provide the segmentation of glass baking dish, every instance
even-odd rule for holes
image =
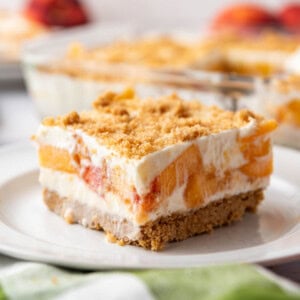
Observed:
[[[28,89],[41,117],[67,113],[73,110],[79,110],[89,109],[93,101],[101,94],[109,90],[119,92],[129,87],[134,88],[139,97],[156,97],[176,93],[186,100],[197,99],[209,105],[217,105],[226,109],[235,110],[247,108],[271,118],[275,118],[279,122],[279,127],[274,137],[275,142],[298,148],[300,149],[300,78],[294,75],[279,74],[268,77],[243,76],[226,73],[208,71],[193,67],[173,68],[153,68],[121,63],[109,63],[88,61],[72,62],[63,60],[69,45],[74,42],[78,42],[86,48],[100,47],[122,39],[136,39],[149,35],[149,33],[141,33],[129,26],[109,25],[94,25],[79,29],[73,29],[67,32],[58,33],[44,40],[34,42],[26,48],[23,54],[23,68]],[[175,32],[167,34],[176,38],[200,39],[200,36]]]
[[[252,92],[247,95],[244,94],[236,100],[236,109],[248,108],[269,118],[275,119],[278,123],[278,127],[274,135],[274,142],[280,144],[295,148],[300,150],[300,75],[290,74],[277,74],[267,79],[257,78],[252,82]]]
[[[63,60],[68,47],[73,42],[78,42],[86,48],[98,47],[122,39],[134,39],[145,35],[128,26],[109,25],[94,25],[79,29],[73,29],[66,32],[56,34],[42,41],[37,41],[26,47],[22,58],[25,78],[28,90],[32,97],[41,116],[64,114],[72,110],[81,110],[88,109],[93,101],[101,94],[108,90],[119,92],[129,87],[133,87],[139,97],[155,97],[175,93],[187,100],[198,99],[207,104],[220,106],[224,108],[234,110],[236,103],[234,99],[238,93],[248,93],[252,88],[251,79],[215,72],[210,72],[188,67],[179,69],[173,68],[158,69],[127,64],[118,64],[93,62],[89,61],[77,63]],[[183,37],[185,33],[169,33],[170,35]],[[191,35],[187,35],[183,38],[191,38]]]

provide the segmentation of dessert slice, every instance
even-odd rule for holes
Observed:
[[[110,239],[123,244],[131,244],[154,250],[161,249],[167,242],[183,240],[194,235],[210,231],[215,227],[227,224],[240,219],[246,211],[255,211],[263,196],[263,190],[268,184],[272,169],[272,151],[270,134],[276,127],[275,121],[267,120],[248,111],[232,112],[224,111],[216,107],[207,107],[196,101],[187,102],[174,95],[158,99],[140,100],[131,93],[116,94],[109,92],[94,102],[94,109],[80,114],[73,112],[63,117],[44,119],[35,137],[37,142],[40,165],[40,181],[44,189],[44,200],[49,209],[60,215],[69,223],[79,223],[90,228],[104,231]]]

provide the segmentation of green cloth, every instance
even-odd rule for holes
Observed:
[[[116,271],[82,272],[69,271],[38,263],[17,263],[0,271],[0,299],[22,299],[27,300],[59,299],[63,300],[80,299],[143,299],[147,300],[157,299],[161,300],[168,299],[176,300],[181,299],[230,300],[241,299],[245,300],[252,299],[289,300],[300,299],[300,291],[298,287],[289,283],[285,286],[286,282],[277,277],[271,276],[260,268],[250,265],[234,265],[216,266],[188,269]]]

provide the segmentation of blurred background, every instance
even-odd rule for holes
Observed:
[[[232,4],[241,3],[241,1],[229,0],[213,0],[209,1],[189,0],[182,1],[182,0],[122,0],[82,0],[93,20],[127,22],[134,22],[145,28],[160,27],[167,28],[174,27],[188,27],[197,28],[203,22],[211,19],[216,12],[227,6]],[[246,3],[262,4],[265,6],[276,9],[286,3],[292,1],[276,0],[252,1]],[[0,0],[0,7],[6,8],[17,9],[24,5],[25,0]]]
[[[212,72],[219,72],[217,79],[224,81],[217,87],[218,93],[207,95],[210,100],[218,100],[209,104],[219,104],[227,109],[246,107],[276,119],[289,127],[288,132],[284,131],[280,142],[300,148],[300,141],[295,145],[294,141],[300,140],[300,101],[281,95],[276,83],[278,73],[298,74],[296,80],[288,81],[292,97],[300,88],[300,1],[281,1],[277,0],[253,1],[214,0],[210,1],[188,0],[183,1],[175,0],[80,0],[0,0],[0,144],[27,139],[34,130],[43,116],[63,114],[71,110],[80,110],[89,108],[90,103],[100,94],[110,89],[118,91],[129,83],[125,75],[122,82],[117,82],[115,73],[113,83],[103,79],[108,69],[119,71],[114,56],[121,56],[123,60],[118,63],[145,67],[149,69],[177,69],[179,64],[183,63],[180,56],[184,51],[195,56],[193,61],[187,61],[179,68],[183,75],[186,71],[204,71],[212,84],[217,83]],[[206,81],[198,82],[200,72],[193,78],[189,77],[181,78],[184,82],[174,84],[175,71],[171,80],[168,72],[162,75],[170,81],[168,86],[149,84],[145,87],[143,81],[137,84],[136,77],[134,85],[154,94],[141,96],[157,96],[176,91],[182,98],[206,99],[203,90],[210,84]],[[138,45],[112,45],[112,49],[106,52],[105,47],[111,42],[119,41],[129,37],[123,24],[129,25],[142,36],[146,32],[154,31],[170,37],[153,42],[150,51]],[[170,38],[172,31],[181,30],[186,34],[194,33],[194,41],[184,42],[178,36]],[[264,93],[257,94],[256,85],[260,78],[270,78],[270,85],[264,85]],[[282,103],[270,103],[262,99],[267,95],[269,99],[272,91]],[[241,91],[239,87],[243,87],[244,99],[237,102],[240,106],[234,104],[237,96]],[[249,76],[247,80],[242,79],[233,83],[231,75]],[[152,59],[159,61],[165,61],[165,65],[146,65]],[[108,63],[113,63],[101,75],[99,80],[99,71]],[[259,99],[260,107],[255,106],[253,99]],[[71,45],[77,42],[81,42],[69,52]],[[272,109],[266,113],[264,110],[268,104]],[[228,88],[227,79],[234,88]],[[253,97],[248,97],[250,89]],[[26,47],[39,44],[39,47]],[[264,108],[260,103],[267,103]],[[93,65],[92,73],[89,63]],[[88,24],[92,26],[80,26]]]

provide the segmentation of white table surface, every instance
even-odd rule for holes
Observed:
[[[35,131],[39,123],[39,118],[29,97],[26,93],[25,89],[19,86],[0,86],[0,145],[16,142],[23,140],[28,140]],[[279,265],[268,267],[274,272],[284,277],[291,279],[296,282],[300,283],[300,260],[292,262],[279,264]],[[17,259],[7,257],[0,254],[0,269],[10,265],[18,261]]]

